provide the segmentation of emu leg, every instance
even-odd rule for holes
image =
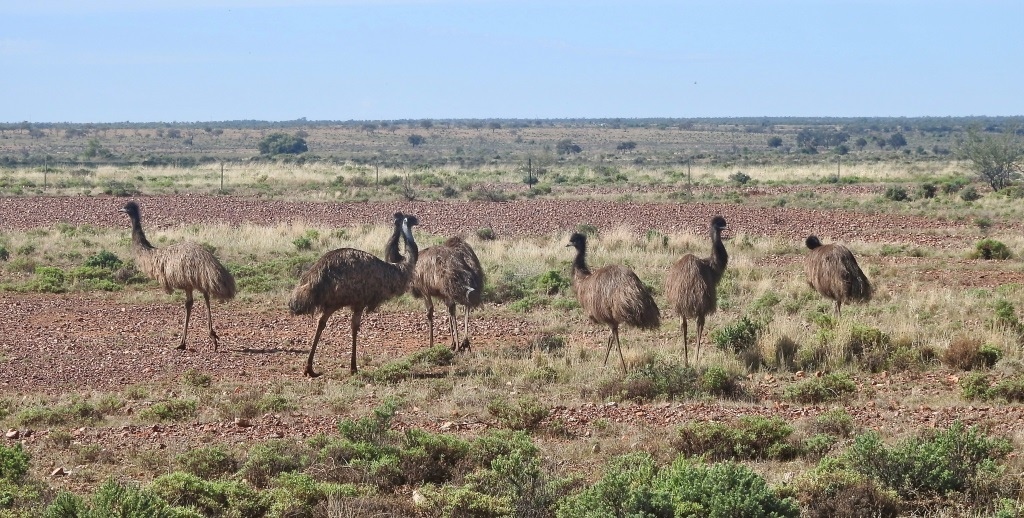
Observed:
[[[460,347],[463,349],[470,349],[469,333],[468,326],[470,312],[470,308],[467,304],[465,307],[464,335],[464,337]]]
[[[194,303],[192,290],[189,290],[184,293],[186,293],[186,298],[184,303],[185,311],[185,317],[181,341],[179,345],[176,349],[181,350],[186,350],[186,341],[191,312]]]
[[[835,302],[835,315],[837,319],[841,316],[841,309],[842,301],[838,298]]]
[[[452,350],[457,351],[459,350],[457,317],[455,311],[456,303],[448,303],[447,307],[449,315],[449,328],[451,336],[451,342]]]
[[[687,319],[683,316],[681,324],[681,331],[683,336],[684,348],[684,365],[688,367],[689,366],[688,357],[688,328]]]
[[[705,320],[704,315],[699,315],[696,320],[697,320],[696,352],[695,357],[695,364],[699,363],[699,359],[701,343],[702,339]]]
[[[431,295],[424,295],[424,301],[426,306],[427,312],[427,316],[429,331],[429,346],[432,348],[434,344],[434,309]]]
[[[623,368],[623,372],[626,373],[627,371],[626,365],[624,359],[621,348],[621,343],[619,338],[618,327],[616,324],[612,329],[618,352],[620,357],[620,361]]]
[[[353,312],[351,325],[352,339],[352,346],[350,372],[355,375],[358,372],[356,360],[356,340],[361,324],[361,319],[363,312],[363,308],[353,309]]]
[[[310,377],[315,377],[320,376],[313,371],[313,361],[315,352],[322,333],[326,325],[327,320],[331,316],[332,312],[324,312],[321,316],[318,322],[305,368],[304,375]]]
[[[219,337],[214,330],[212,324],[212,315],[210,305],[210,299],[209,294],[204,292],[203,295],[207,311],[208,323],[209,335],[213,343],[214,347],[214,352],[217,352],[218,348],[218,343]]]

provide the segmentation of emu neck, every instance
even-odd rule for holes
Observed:
[[[716,276],[716,278],[720,278],[726,268],[728,261],[728,255],[721,238],[721,231],[718,229],[712,229],[712,253],[709,261]]]
[[[581,246],[577,248],[577,252],[573,262],[573,274],[577,277],[584,278],[590,275],[591,273],[586,263],[586,248]]]
[[[137,216],[132,218],[132,241],[134,246],[147,251],[155,248],[148,242],[141,225],[140,219]]]
[[[414,240],[410,237],[402,236],[406,246],[407,258],[398,254],[398,250],[397,239],[392,250],[390,241],[389,243],[388,256],[387,260],[390,262],[392,252],[399,259],[395,262],[400,270],[406,275],[411,278],[413,272],[418,259],[418,247]]]
[[[401,255],[399,247],[399,239],[401,235],[401,227],[400,223],[395,223],[394,230],[385,247],[385,261],[391,263],[401,263],[406,258]]]

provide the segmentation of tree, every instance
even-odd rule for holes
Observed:
[[[413,134],[408,137],[408,141],[413,147],[417,147],[425,142],[426,138],[421,135],[417,134]]]
[[[895,149],[898,149],[908,144],[905,138],[902,133],[897,132],[890,136],[888,140],[888,144]]]
[[[959,156],[971,163],[971,167],[981,180],[989,184],[995,192],[1007,186],[1014,180],[1019,178],[1024,170],[1024,143],[1017,137],[1015,128],[1008,128],[1000,134],[992,135],[984,135],[976,128],[969,128],[959,147]]]
[[[488,124],[488,128],[491,129],[492,133],[494,133],[494,132],[502,127],[500,123],[498,122],[491,122]]]
[[[571,139],[561,139],[556,145],[556,150],[559,155],[572,154],[576,154],[581,153],[582,149],[578,144],[573,143]]]
[[[767,145],[772,148],[777,148],[782,146],[783,142],[782,138],[778,136],[773,136],[768,139]]]
[[[637,143],[633,141],[626,141],[618,144],[616,149],[620,151],[632,151],[637,147]]]
[[[264,155],[291,154],[299,154],[308,151],[308,147],[304,139],[296,135],[291,135],[281,132],[277,132],[268,135],[258,143],[259,152]]]

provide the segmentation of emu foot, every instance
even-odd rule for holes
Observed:
[[[214,352],[218,351],[219,342],[219,337],[216,332],[215,332],[211,330],[210,335],[210,337],[213,343],[214,348]]]

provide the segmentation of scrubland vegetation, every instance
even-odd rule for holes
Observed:
[[[339,369],[313,381],[299,376],[309,323],[288,340],[299,356],[267,347],[273,368],[236,349],[220,353],[240,366],[132,373],[139,381],[111,387],[71,386],[59,392],[0,389],[0,516],[1018,516],[1023,508],[1020,422],[1024,388],[1021,198],[1015,176],[996,193],[957,151],[959,139],[978,121],[997,135],[1014,120],[896,120],[838,121],[412,121],[352,124],[71,126],[13,125],[0,133],[0,206],[10,197],[109,196],[142,199],[160,193],[319,202],[439,202],[449,211],[463,203],[497,204],[536,199],[686,204],[695,220],[638,231],[635,224],[599,228],[584,220],[567,222],[566,231],[541,234],[496,233],[482,221],[468,238],[487,272],[483,307],[472,320],[514,322],[519,333],[477,333],[469,353],[426,347],[426,336],[414,329],[364,338],[359,375]],[[69,298],[112,310],[147,303],[181,305],[138,274],[130,260],[128,227],[61,222],[25,229],[0,222],[0,299],[6,305],[34,299]],[[195,222],[154,227],[148,237],[158,247],[189,238],[210,247],[234,274],[240,291],[233,315],[279,313],[300,272],[327,250],[348,246],[380,254],[390,230],[385,223],[337,228],[295,219],[265,225],[207,222],[197,213]],[[905,229],[902,239],[878,239],[873,227],[846,241],[876,288],[870,304],[844,306],[842,317],[806,284],[802,241],[733,223],[729,207],[767,219],[822,210],[854,225],[858,214],[912,215],[937,226]],[[622,332],[627,372],[601,365],[607,328],[586,322],[571,289],[569,230],[590,234],[590,265],[627,264],[650,286],[663,312],[660,330]],[[718,312],[709,318],[700,364],[685,367],[678,323],[665,304],[664,281],[669,267],[682,253],[708,254],[705,208],[714,206],[731,221],[726,243],[731,259],[718,289]],[[260,142],[278,130],[305,140],[308,151],[261,155]],[[423,314],[422,302],[406,295],[380,309],[386,321]],[[7,339],[0,351],[0,368],[10,368],[32,353]],[[393,354],[375,352],[375,342],[410,340]],[[441,242],[447,233],[417,232],[421,248]],[[237,370],[261,371],[264,383],[252,387]],[[4,321],[5,336],[24,336],[18,321]],[[143,347],[163,348],[156,329]],[[792,220],[798,235],[819,231]]]

